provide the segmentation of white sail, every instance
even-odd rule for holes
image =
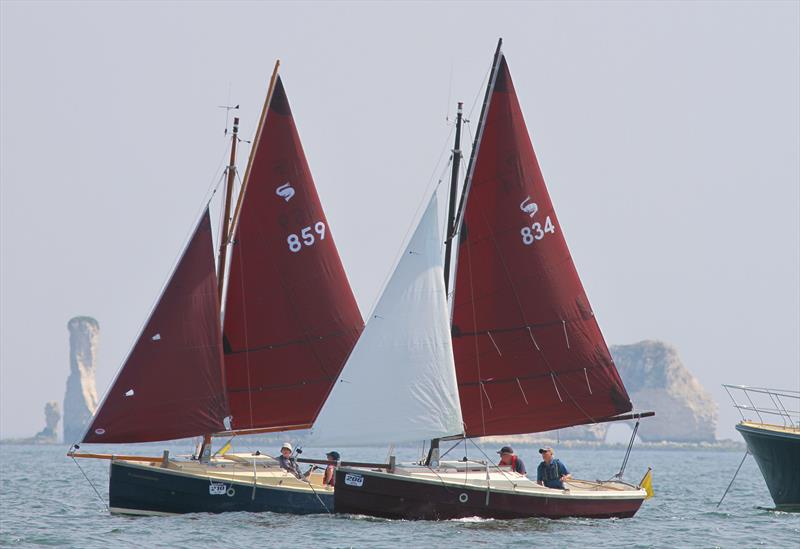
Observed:
[[[463,433],[461,411],[456,380],[443,271],[440,226],[437,200],[435,191],[430,202],[363,332],[322,409],[307,441],[309,445],[350,446],[409,442]]]

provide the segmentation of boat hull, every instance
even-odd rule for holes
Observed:
[[[537,517],[556,519],[570,517],[605,518],[626,518],[634,516],[643,502],[643,497],[604,498],[600,500],[572,497],[553,497],[528,493],[512,493],[448,484],[444,482],[438,484],[416,481],[408,476],[376,474],[360,470],[339,469],[337,473],[334,507],[336,513],[367,515],[395,519],[418,520],[444,520],[471,517],[510,519]],[[348,474],[355,474],[361,485],[353,485],[352,477],[346,478]]]
[[[800,510],[800,432],[792,432],[788,429],[777,427],[757,424],[752,422],[743,422],[735,426],[746,442],[749,451],[754,457],[768,488],[777,509]]]
[[[148,515],[195,513],[215,513],[240,511],[303,514],[324,513],[333,511],[333,496],[330,491],[316,489],[316,493],[312,490],[278,486],[266,486],[203,476],[194,473],[112,460],[110,468],[109,507],[113,513]]]

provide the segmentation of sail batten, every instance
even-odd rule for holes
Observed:
[[[281,77],[277,74],[272,85],[258,139],[248,164],[245,195],[235,221],[225,306],[224,339],[226,378],[234,431],[269,429],[287,426],[306,426],[312,423],[336,379],[362,328],[363,323],[314,184]]]
[[[530,433],[582,424],[629,411],[631,404],[610,355],[575,268],[533,150],[506,61],[498,45],[484,109],[464,192],[452,317],[453,346],[466,434],[472,436]]]
[[[206,209],[164,290],[130,353],[96,413],[83,439],[86,443],[129,443],[167,440],[200,435],[224,429],[224,419],[228,414],[223,371],[222,347],[219,323],[219,309],[210,217]]]

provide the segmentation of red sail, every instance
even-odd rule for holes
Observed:
[[[616,370],[577,273],[543,179],[505,60],[499,50],[478,139],[473,171],[468,176],[468,188],[458,256],[453,313],[454,353],[466,434],[476,436],[537,432],[590,422],[630,410],[632,405]]]
[[[209,212],[206,210],[166,287],[132,350],[95,415],[83,439],[86,443],[125,443],[167,440],[200,435],[223,430],[223,417],[228,415],[224,383],[221,338],[219,323],[219,307]]]
[[[312,423],[359,336],[363,323],[341,262],[312,178],[282,83],[278,77],[251,165],[232,253],[225,311],[224,336],[227,387],[234,429],[285,429],[307,427]]]

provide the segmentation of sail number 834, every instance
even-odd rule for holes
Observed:
[[[543,226],[538,222],[533,223],[530,227],[523,227],[520,231],[523,244],[530,245],[534,243],[534,241],[541,240],[548,233],[555,234],[555,227],[550,218],[548,215]]]
[[[299,235],[295,234],[290,234],[287,238],[288,247],[291,252],[296,253],[300,251],[303,247],[311,247],[316,243],[318,235],[318,240],[324,240],[326,232],[326,227],[323,221],[318,221],[313,226],[308,226],[302,229]]]

